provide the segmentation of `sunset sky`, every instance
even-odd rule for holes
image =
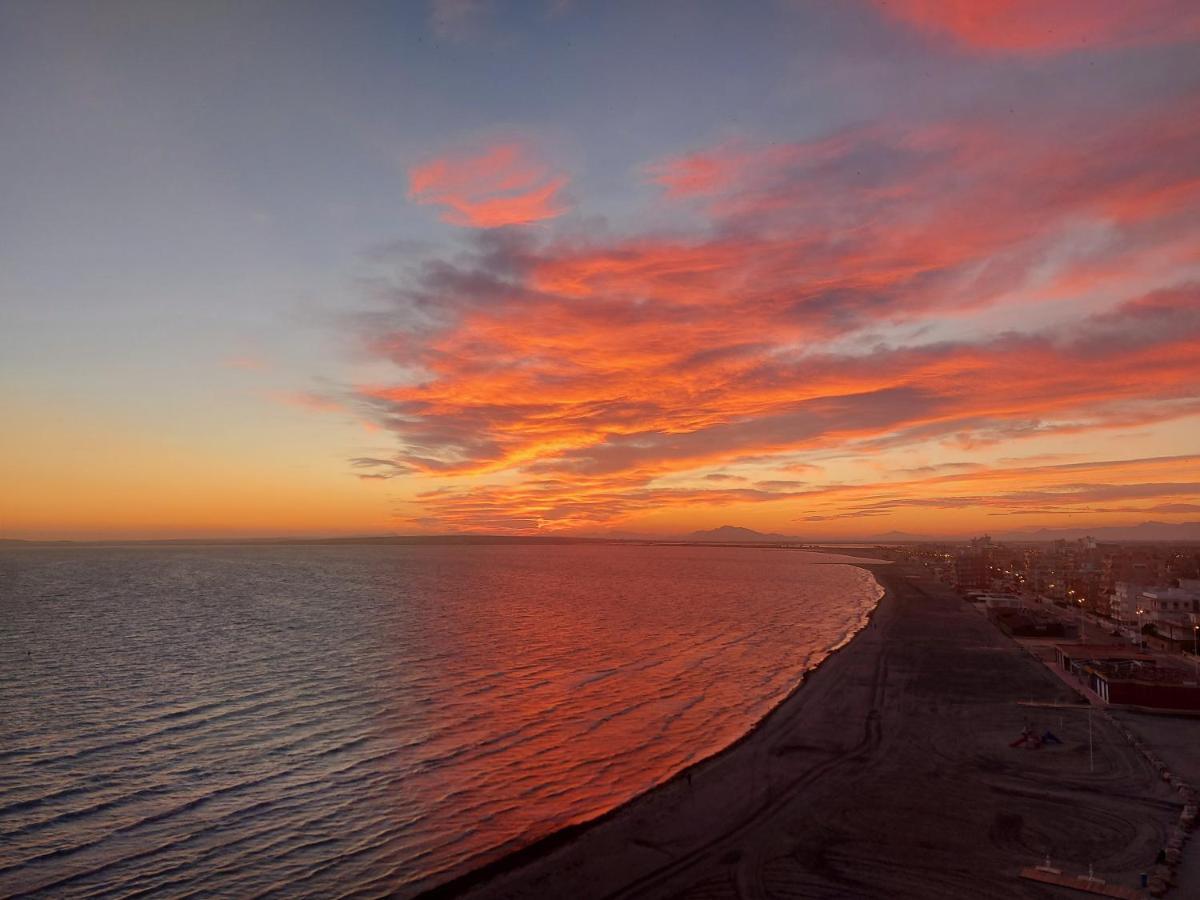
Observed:
[[[36,2],[0,6],[0,538],[107,538],[485,532],[669,535],[728,523],[810,537],[852,537],[898,530],[937,535],[1200,520],[1200,5],[1193,0],[872,0],[740,3],[438,0],[428,3]]]

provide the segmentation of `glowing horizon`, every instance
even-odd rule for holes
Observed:
[[[851,538],[895,530],[935,535],[1200,521],[1200,17],[1190,3],[920,0],[764,6],[733,20],[726,9],[626,12],[573,3],[527,8],[436,0],[418,14],[296,16],[297,44],[274,38],[276,22],[176,9],[113,20],[58,5],[3,14],[26,48],[0,65],[14,89],[6,118],[24,126],[0,163],[16,184],[0,262],[6,325],[1,354],[6,416],[0,538],[118,538],[471,532],[671,535],[729,524],[805,537]],[[253,72],[246,95],[229,93],[229,71]],[[399,35],[400,50],[376,39],[384,25]],[[338,46],[324,70],[308,64]]]

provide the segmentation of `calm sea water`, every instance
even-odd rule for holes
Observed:
[[[56,896],[318,895],[410,894],[566,825],[593,817],[732,742],[793,688],[802,674],[859,627],[882,591],[868,572],[815,554],[739,547],[527,546],[364,546],[39,548],[0,550],[0,896],[30,892]]]

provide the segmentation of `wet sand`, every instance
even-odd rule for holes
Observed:
[[[1149,871],[1181,807],[1178,799],[1114,728],[1097,715],[1093,721],[1094,771],[1089,771],[1088,712],[1072,691],[953,594],[899,566],[870,567],[887,590],[869,626],[818,669],[754,731],[735,746],[590,824],[566,830],[435,890],[434,895],[480,898],[589,897],[860,897],[985,898],[1083,896],[1019,878],[1021,868],[1042,863],[1049,852],[1053,865],[1071,875],[1093,871],[1111,884],[1134,887],[1141,872]],[[1063,745],[1033,752],[1008,747],[1027,723],[1057,733]]]

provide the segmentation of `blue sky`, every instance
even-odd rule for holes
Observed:
[[[430,425],[426,407],[382,410],[375,389],[429,378],[429,352],[405,360],[378,351],[360,325],[365,309],[391,316],[431,267],[460,265],[500,231],[558,258],[584,245],[603,256],[615,247],[800,230],[803,223],[728,216],[742,198],[665,203],[656,172],[691,153],[707,153],[791,178],[796,149],[841,134],[858,134],[856,190],[892,179],[896,160],[878,133],[915,135],[988,126],[991,142],[1086,143],[1111,125],[1110,148],[1137,134],[1137,110],[1196,110],[1195,17],[1183,3],[1153,2],[1135,29],[1107,2],[1038,24],[1034,7],[1020,3],[981,32],[957,18],[961,3],[931,4],[941,18],[862,3],[443,3],[37,3],[0,7],[0,376],[14,431],[12,472],[47,496],[89,496],[77,510],[39,511],[33,491],[13,517],[23,534],[68,534],[310,530],[361,530],[472,527],[419,509],[423,491],[450,489],[443,477],[454,446],[432,471],[419,472],[408,416]],[[1013,327],[1054,327],[1111,309],[1143,292],[1184,284],[1195,272],[1177,252],[1168,264],[1053,296],[1022,282],[993,303],[962,295],[935,314],[894,316],[820,336],[822,347],[977,339]],[[563,214],[493,230],[451,224],[434,203],[414,201],[409,177],[423,165],[509,144],[566,185],[557,196]],[[692,509],[709,525],[735,513],[792,531],[805,499],[712,496]],[[1043,267],[1124,228],[1081,208],[1065,216],[1041,251]],[[104,508],[135,489],[171,495],[213,471],[224,480],[201,516],[191,494],[143,516],[131,511],[106,524]],[[131,449],[157,442],[177,461],[142,484],[129,472],[110,479],[83,448],[99,442],[112,471],[151,470]],[[1194,221],[1166,215],[1136,238],[1164,253],[1193,236]],[[561,445],[482,467],[511,487],[533,476],[521,466],[550,466]],[[744,449],[723,462],[707,459],[692,471],[649,472],[614,490],[653,492],[658,478],[699,479],[750,454]],[[406,459],[383,493],[353,477],[347,459]],[[272,514],[247,518],[235,485],[279,481]],[[582,519],[550,504],[571,528],[635,528],[653,509]],[[300,477],[323,486],[319,503],[305,490],[292,506],[316,503],[311,514],[288,513],[287,486]],[[1138,439],[1141,457],[1176,441],[1157,433]],[[467,493],[489,485],[478,467],[454,484]],[[426,298],[462,326],[456,297]],[[601,427],[580,442],[597,447],[615,434]],[[936,190],[953,193],[963,182],[948,170]],[[655,422],[640,422],[637,440],[654,444]],[[837,470],[828,480],[861,479],[862,473]],[[803,441],[770,452],[804,455]],[[744,170],[732,190],[753,189]],[[513,437],[497,424],[494,447]],[[1181,162],[1178,185],[1193,175]]]

